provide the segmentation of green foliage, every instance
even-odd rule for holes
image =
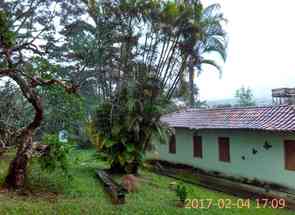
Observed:
[[[68,158],[70,151],[70,146],[71,145],[60,142],[57,135],[45,135],[42,144],[48,145],[48,147],[45,153],[39,158],[39,162],[42,170],[49,172],[53,172],[54,171],[58,168],[60,168],[68,178],[72,178],[71,177],[68,170],[69,167]]]
[[[44,98],[44,122],[41,127],[42,133],[57,133],[61,130],[66,130],[71,138],[78,139],[83,145],[85,142],[85,136],[81,131],[83,128],[86,115],[85,100],[82,96],[75,94],[71,94],[67,92],[63,86],[57,85],[50,85],[48,86],[43,86],[42,90],[39,91],[40,95]],[[67,75],[63,73],[63,69],[60,65],[52,63],[48,60],[37,56],[32,59],[32,64],[27,66],[32,68],[27,68],[27,72],[32,76],[36,75],[40,77],[45,80],[53,80],[57,75],[61,79],[68,80]]]
[[[12,82],[11,81],[7,81],[1,86],[0,87],[0,128],[8,128],[19,129],[26,125],[26,124],[32,120],[32,110],[29,106],[28,103],[22,96],[21,90]]]
[[[178,16],[180,11],[179,12],[179,8],[176,3],[172,2],[169,1],[165,6],[163,10],[163,18],[164,18],[168,21],[169,19],[169,21],[173,20]]]
[[[14,45],[15,41],[15,36],[14,32],[11,31],[9,27],[9,19],[5,11],[4,11],[0,9],[0,33],[1,41],[3,41],[4,45],[4,46],[8,47],[12,47]]]
[[[95,116],[93,122],[88,125],[88,132],[87,132],[92,143],[96,145],[99,153],[104,157],[106,157],[110,164],[117,164],[125,168],[127,172],[133,164],[141,164],[146,151],[153,149],[152,137],[158,137],[163,142],[167,142],[167,137],[168,129],[160,121],[160,117],[164,112],[165,108],[168,103],[161,95],[161,93],[158,87],[158,81],[152,77],[141,77],[141,79],[134,81],[130,80],[123,85],[115,100],[111,102],[108,101],[99,106]]]
[[[62,68],[58,65],[51,62],[47,59],[43,58],[39,56],[34,56],[32,59],[32,63],[30,64],[26,64],[26,67],[27,73],[33,76],[38,75],[36,76],[40,77],[45,80],[50,80],[56,78],[56,76],[59,76],[60,78],[64,78],[62,72]]]
[[[70,136],[74,136],[72,135],[80,131],[76,131],[83,128],[85,117],[85,106],[84,100],[82,97],[72,94],[67,94],[62,86],[54,86],[44,87],[42,94],[45,98],[45,105],[46,107],[44,115],[45,121],[42,126],[43,132],[52,133],[57,133],[61,130],[67,130],[70,134]]]
[[[176,188],[176,194],[180,201],[184,203],[187,198],[188,194],[187,188],[185,184],[178,184]]]
[[[240,89],[236,90],[235,96],[238,100],[238,102],[237,106],[241,107],[254,106],[255,106],[256,103],[255,102],[252,91],[249,87],[247,88],[246,89],[243,85]]]

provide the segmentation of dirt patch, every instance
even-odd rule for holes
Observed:
[[[42,191],[34,191],[28,188],[26,188],[19,190],[11,190],[6,188],[2,186],[1,188],[0,186],[0,196],[11,198],[20,198],[24,200],[30,199],[31,200],[43,200],[54,203],[55,202],[57,202],[58,193],[54,192]]]

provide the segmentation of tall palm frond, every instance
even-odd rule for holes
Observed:
[[[196,18],[194,21],[200,28],[196,35],[195,42],[192,52],[190,55],[190,64],[188,70],[189,75],[190,99],[190,105],[194,106],[194,79],[195,67],[199,75],[203,71],[202,66],[204,64],[208,64],[216,68],[221,75],[222,69],[215,60],[205,58],[205,55],[209,53],[216,53],[220,56],[223,61],[225,61],[227,57],[226,53],[227,45],[227,35],[224,29],[223,25],[226,21],[223,15],[220,11],[220,4],[212,4],[201,11],[201,16],[195,16]]]

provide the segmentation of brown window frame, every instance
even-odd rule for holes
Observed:
[[[284,143],[284,150],[285,164],[285,168],[286,170],[295,171],[295,140],[285,140]]]
[[[202,140],[202,136],[194,135],[193,136],[193,157],[196,158],[203,158],[203,149]]]
[[[173,134],[170,136],[169,145],[169,153],[172,154],[176,154],[176,138],[175,134]]]
[[[228,163],[231,162],[230,155],[230,138],[228,137],[218,137],[218,141],[219,155],[219,161],[226,162]]]

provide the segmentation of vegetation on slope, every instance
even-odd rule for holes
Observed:
[[[112,205],[108,195],[104,191],[100,183],[95,176],[95,169],[106,167],[106,163],[95,159],[95,150],[72,150],[69,170],[73,177],[72,182],[62,176],[61,172],[57,171],[49,174],[42,172],[37,162],[34,159],[29,169],[34,169],[29,173],[30,180],[30,184],[27,190],[22,192],[11,192],[7,193],[4,189],[0,191],[0,214],[18,215],[27,214],[37,215],[42,214],[69,214],[73,215],[77,214],[160,214],[198,214],[211,215],[216,214],[220,215],[227,214],[246,215],[250,214],[261,215],[290,215],[295,213],[284,209],[258,209],[253,207],[249,209],[239,209],[235,208],[229,209],[219,209],[216,204],[209,209],[196,209],[176,208],[177,197],[175,191],[169,189],[169,184],[175,180],[165,177],[140,169],[140,182],[139,191],[134,193],[128,194],[126,204],[118,206]],[[188,198],[211,199],[216,202],[219,199],[228,199],[237,200],[237,198],[221,193],[212,191],[193,185],[185,184],[188,190]],[[0,157],[0,181],[4,181],[9,162],[13,156],[14,152],[9,152]]]

